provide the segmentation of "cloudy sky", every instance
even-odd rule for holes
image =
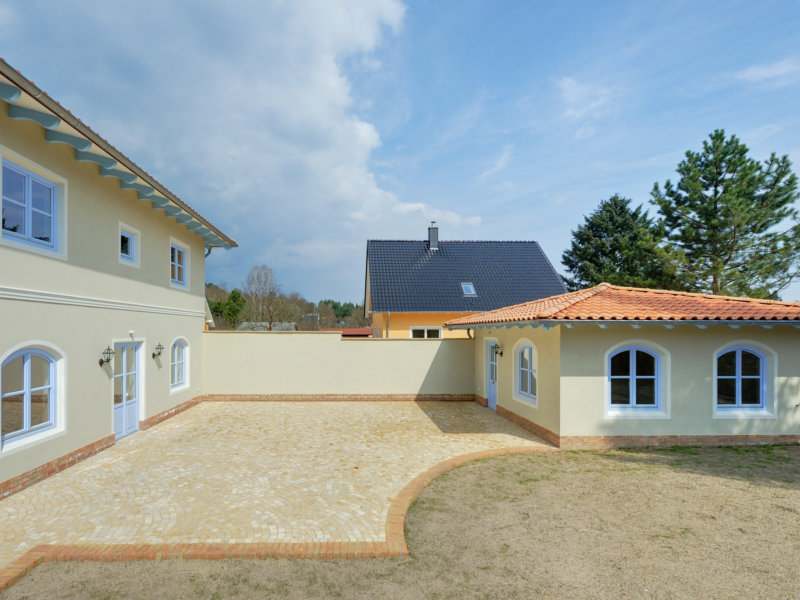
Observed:
[[[271,265],[284,291],[297,291],[314,301],[324,298],[362,301],[366,239],[423,239],[430,219],[439,222],[441,239],[537,239],[558,269],[572,231],[601,200],[617,192],[645,204],[654,183],[671,178],[686,149],[698,149],[711,131],[719,127],[740,137],[759,160],[776,151],[800,163],[800,2],[781,2],[553,2],[478,0],[446,2],[383,0],[138,0],[134,3],[115,0],[0,0],[0,55],[239,242],[237,250],[214,250],[207,262],[207,280],[239,286],[253,264]],[[800,285],[794,285],[783,297],[800,301]]]

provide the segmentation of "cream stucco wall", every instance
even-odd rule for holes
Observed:
[[[18,349],[39,346],[57,358],[59,371],[56,428],[4,444],[0,449],[0,482],[113,434],[111,369],[97,366],[102,350],[124,340],[141,343],[139,366],[141,386],[139,420],[145,419],[201,394],[202,354],[200,348],[205,318],[203,240],[155,209],[149,201],[139,201],[136,192],[120,189],[118,179],[101,177],[97,164],[76,161],[73,147],[45,142],[43,129],[36,124],[8,119],[6,110],[0,110],[0,156],[53,181],[58,185],[59,252],[48,252],[25,244],[0,238],[0,363]],[[189,343],[188,386],[174,392],[170,392],[169,347],[179,336]],[[189,248],[188,288],[175,288],[170,285],[169,248],[173,240]],[[139,268],[119,262],[119,222],[140,232]],[[158,342],[166,348],[161,359],[153,360],[150,356]]]
[[[338,333],[299,332],[221,332],[208,332],[203,335],[203,393],[208,394],[472,394],[474,380],[471,342],[467,340],[342,339]]]
[[[737,330],[726,326],[711,326],[703,330],[690,325],[678,325],[673,330],[659,326],[647,326],[637,329],[624,325],[610,325],[606,330],[593,325],[579,325],[562,331],[561,358],[562,435],[674,435],[799,434],[800,428],[800,331],[790,326],[779,326],[766,330],[758,326],[743,326]],[[654,418],[623,418],[606,416],[606,353],[613,347],[628,344],[646,345],[662,355],[663,402],[668,417]],[[768,399],[774,398],[774,415],[766,418],[714,418],[713,378],[714,356],[722,347],[738,344],[750,345],[763,351],[767,358]]]
[[[446,339],[467,339],[466,330],[450,330],[443,326],[445,322],[475,313],[392,313],[372,313],[372,324],[374,328],[380,328],[381,337],[396,339],[409,339],[411,327],[442,327],[442,337]],[[387,334],[387,322],[388,324],[388,337]]]
[[[475,393],[483,397],[487,397],[488,359],[488,345],[497,342],[502,349],[503,356],[497,358],[498,370],[497,397],[498,405],[527,419],[555,433],[560,433],[560,404],[561,392],[559,375],[561,358],[560,326],[546,331],[542,329],[520,328],[481,329],[476,331],[473,352],[475,366]],[[527,343],[532,344],[537,352],[537,399],[535,403],[518,395],[518,351]]]

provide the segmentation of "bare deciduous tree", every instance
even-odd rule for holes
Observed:
[[[246,320],[256,322],[273,322],[277,308],[276,303],[279,287],[274,278],[272,269],[265,265],[251,267],[243,287],[243,292],[247,302],[245,313]]]

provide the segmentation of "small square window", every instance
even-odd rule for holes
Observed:
[[[139,267],[140,241],[140,234],[138,230],[119,222],[119,263],[131,266]]]
[[[464,296],[475,296],[477,295],[474,284],[471,282],[461,282],[461,286],[462,290]]]

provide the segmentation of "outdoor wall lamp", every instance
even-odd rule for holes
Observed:
[[[502,348],[499,344],[495,343],[492,347],[492,349],[494,352],[496,356],[500,356],[501,357],[503,356],[503,352]]]
[[[103,358],[99,359],[99,366],[102,367],[106,364],[110,362],[115,353],[113,349],[109,346],[102,352]]]
[[[155,348],[155,350],[152,354],[152,358],[155,359],[161,356],[163,352],[164,348],[162,344],[160,343],[159,342]]]

